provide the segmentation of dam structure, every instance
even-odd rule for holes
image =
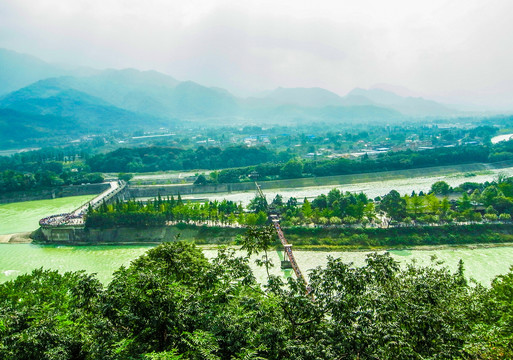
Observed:
[[[70,242],[79,241],[83,240],[85,224],[84,217],[89,208],[96,209],[104,203],[110,203],[119,200],[125,200],[129,198],[127,183],[122,180],[108,182],[109,188],[91,200],[83,204],[72,212],[52,215],[41,219],[39,223],[45,241],[52,242]]]

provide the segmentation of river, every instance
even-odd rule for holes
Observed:
[[[331,189],[336,188],[344,192],[348,191],[356,193],[363,192],[370,198],[374,198],[378,196],[383,196],[392,190],[396,190],[402,195],[409,194],[414,190],[418,193],[419,191],[428,192],[432,184],[438,181],[446,181],[450,186],[455,187],[465,182],[476,182],[481,183],[495,180],[499,174],[503,174],[507,176],[513,176],[513,167],[493,169],[475,172],[450,174],[446,175],[418,177],[406,179],[397,179],[381,181],[364,182],[353,184],[333,185],[296,188],[266,189],[264,192],[269,202],[278,194],[283,196],[285,202],[291,197],[301,200],[306,197],[311,199],[321,194],[327,194]],[[182,199],[188,199],[199,198],[213,201],[225,199],[241,203],[246,206],[256,195],[256,191],[245,191],[247,192],[184,195]]]
[[[92,273],[97,273],[99,279],[104,283],[108,283],[112,278],[112,273],[122,265],[127,265],[152,246],[41,246],[30,244],[0,244],[0,283],[13,279],[18,275],[29,272],[33,269],[41,267],[65,271],[85,270]],[[495,248],[468,248],[402,251],[391,251],[392,256],[403,264],[414,259],[420,264],[429,264],[433,255],[444,262],[452,269],[456,268],[459,259],[463,259],[469,276],[486,285],[497,275],[506,273],[513,264],[513,247],[497,247]],[[75,197],[0,205],[0,234],[31,231],[37,228],[39,219],[48,215],[70,211],[89,200],[92,196]],[[478,173],[471,177],[462,174],[454,175],[374,182],[336,186],[345,191],[364,191],[372,197],[384,194],[393,189],[397,189],[402,193],[422,190],[426,192],[434,181],[443,180],[455,186],[465,181],[492,181],[500,172],[513,176],[513,168],[506,168]],[[295,255],[303,271],[325,265],[327,256],[341,257],[345,262],[352,262],[357,266],[364,264],[366,252],[346,252],[296,251]],[[277,189],[265,192],[270,196],[278,193],[299,198],[310,197],[329,191],[333,186],[296,189]],[[230,199],[244,202],[254,197],[254,192],[227,195]],[[264,281],[265,271],[254,268],[259,281]],[[215,256],[217,250],[205,249],[204,254],[210,258]],[[274,274],[290,276],[290,271],[282,272],[278,267],[273,269]],[[278,254],[273,251],[272,256],[275,264],[279,264]],[[223,198],[223,194],[215,194],[215,198]]]
[[[33,269],[42,267],[48,269],[53,269],[62,272],[84,270],[90,273],[96,273],[99,280],[106,284],[111,281],[113,272],[123,265],[128,266],[132,260],[140,256],[152,246],[44,246],[29,244],[0,244],[0,282],[8,281],[23,273],[29,273]],[[391,251],[391,256],[403,265],[414,260],[420,265],[432,264],[431,257],[436,256],[437,261],[443,261],[452,270],[456,270],[459,259],[464,261],[468,277],[473,278],[484,285],[489,285],[491,280],[499,274],[505,274],[513,263],[513,247],[496,247],[492,248],[457,248],[451,249]],[[368,252],[336,252],[314,251],[294,251],[295,257],[303,272],[308,274],[308,270],[321,266],[325,266],[328,256],[340,258],[345,262],[359,266],[363,265]],[[277,251],[271,251],[270,256],[275,266],[272,270],[273,275],[292,276],[291,270],[282,271],[279,267],[280,261]],[[257,267],[252,260],[252,267],[258,280],[265,281],[265,270]],[[207,248],[203,251],[208,259],[216,256],[218,250]],[[237,252],[242,256],[242,252]]]
[[[69,212],[74,210],[94,197],[94,195],[86,195],[82,196],[78,196],[52,199],[12,203],[6,204],[0,204],[0,235],[31,231],[36,230],[39,226],[39,220],[49,215]]]

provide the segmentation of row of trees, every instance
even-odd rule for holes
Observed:
[[[48,187],[52,187],[66,185],[77,185],[85,183],[100,183],[104,181],[103,175],[99,173],[92,173],[85,171],[72,171],[69,167],[66,169],[62,169],[60,173],[49,170],[40,170],[33,173],[23,172],[11,170],[7,170],[0,172],[0,194],[15,191],[21,191],[34,190]]]
[[[50,170],[55,171],[55,168],[48,168],[45,166],[53,167],[57,165],[54,163],[64,163],[77,161],[85,159],[88,157],[88,152],[71,146],[72,147],[58,148],[48,147],[37,150],[22,152],[8,156],[0,156],[0,171],[13,170],[24,172],[31,172],[33,173],[39,170]]]
[[[151,226],[162,226],[169,222],[180,222],[218,225],[222,226],[238,224],[242,226],[264,225],[267,221],[267,215],[266,211],[245,212],[241,204],[226,200],[201,203],[193,202],[183,202],[179,194],[176,200],[173,196],[166,199],[159,197],[147,202],[132,200],[125,202],[118,201],[112,204],[103,204],[96,210],[90,208],[87,214],[85,223],[87,227],[100,228],[106,228],[118,226],[146,227]]]
[[[321,194],[311,201],[305,197],[301,205],[293,196],[285,202],[279,193],[269,205],[264,197],[257,196],[251,200],[246,209],[240,204],[227,200],[202,203],[182,201],[181,196],[162,199],[160,196],[147,202],[139,201],[118,202],[108,205],[104,204],[96,210],[90,209],[86,218],[86,226],[103,228],[117,226],[161,226],[168,222],[187,222],[204,224],[249,226],[266,224],[268,210],[281,214],[283,226],[302,225],[366,225],[371,224],[388,227],[393,222],[406,225],[419,224],[446,224],[456,222],[479,222],[510,221],[513,214],[513,177],[499,176],[496,181],[484,183],[464,183],[453,189],[447,183],[440,181],[433,184],[429,193],[414,193],[401,196],[395,189],[381,198],[370,199],[363,193],[356,194],[348,192],[344,193],[335,188],[327,194]]]
[[[429,193],[407,194],[402,196],[394,189],[381,198],[370,199],[363,193],[355,194],[348,192],[344,193],[335,188],[328,193],[319,195],[311,203],[306,197],[300,206],[293,196],[285,203],[280,195],[275,196],[271,204],[271,208],[282,215],[283,226],[316,224],[321,225],[361,224],[365,226],[370,223],[387,226],[392,222],[407,224],[419,223],[424,224],[439,224],[456,222],[509,221],[513,213],[513,179],[499,176],[497,181],[484,183],[464,183],[453,189],[447,183],[440,181],[433,184]],[[268,206],[265,199],[257,197],[249,205],[250,210],[256,209],[262,210]]]
[[[154,147],[126,148],[121,148],[105,154],[98,154],[88,159],[88,164],[93,171],[108,172],[146,172],[164,170],[218,169],[229,167],[238,167],[271,162],[280,162],[287,161],[291,156],[287,153],[279,153],[262,146],[258,147],[230,146],[223,149],[218,147],[205,148],[201,146],[196,149],[188,149],[172,147]]]
[[[504,142],[488,146],[460,146],[449,148],[439,148],[422,151],[414,151],[410,150],[397,152],[389,152],[379,155],[375,158],[364,157],[354,160],[342,158],[330,160],[311,160],[303,161],[294,157],[285,163],[269,163],[251,167],[235,169],[226,169],[214,174],[211,182],[227,183],[245,181],[249,180],[251,173],[256,172],[263,179],[269,180],[276,179],[285,179],[315,176],[329,176],[397,170],[413,169],[434,166],[449,165],[479,162],[490,162],[513,159],[513,142]]]
[[[22,191],[33,190],[48,187],[53,187],[65,185],[76,185],[84,183],[98,183],[104,181],[103,174],[92,172],[88,165],[82,160],[88,154],[73,147],[68,148],[45,148],[35,151],[22,152],[8,157],[4,156],[0,156],[0,194],[15,191]]]
[[[100,359],[105,360],[138,359],[152,360],[205,359],[513,359],[511,344],[513,273],[497,277],[489,288],[467,283],[462,262],[454,273],[434,263],[427,267],[411,264],[402,267],[388,255],[369,255],[364,266],[358,267],[330,257],[326,267],[309,271],[309,293],[302,282],[292,278],[285,284],[282,278],[269,276],[265,285],[256,282],[247,256],[236,257],[234,251],[222,250],[209,262],[198,247],[181,242],[161,244],[116,272],[110,284],[103,286],[94,275],[83,272],[60,273],[56,271],[39,269],[0,285],[0,359]],[[267,234],[271,230],[253,231],[244,240],[244,247],[249,253],[264,254],[261,264],[268,267],[273,265],[264,257],[268,247]]]

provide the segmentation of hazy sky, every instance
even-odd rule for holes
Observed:
[[[322,87],[343,95],[356,86],[366,88],[382,83],[403,86],[424,95],[461,96],[467,94],[470,100],[492,103],[513,102],[513,1],[509,0],[350,0],[327,1],[323,0],[250,1],[206,0],[0,0],[0,47],[28,53],[49,61],[99,67],[154,69],[169,74],[180,80],[193,80],[206,85],[224,87],[236,93],[284,87]]]

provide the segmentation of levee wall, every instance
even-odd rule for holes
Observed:
[[[192,227],[166,226],[161,227],[139,228],[134,228],[124,227],[104,229],[87,229],[82,226],[64,226],[60,227],[55,227],[41,228],[41,234],[37,240],[39,242],[57,244],[92,245],[99,244],[126,244],[157,243],[169,241],[175,241],[177,238],[187,240],[194,240],[203,243],[227,243],[233,241],[237,235],[244,233],[245,229],[239,228]]]
[[[495,163],[478,163],[455,165],[430,167],[413,169],[388,171],[356,174],[281,180],[267,181],[257,181],[262,189],[289,188],[294,188],[316,186],[326,186],[388,180],[424,176],[446,175],[446,174],[499,169],[513,166],[513,161],[509,160]],[[246,182],[242,183],[234,183],[211,185],[195,185],[191,184],[183,185],[129,185],[130,195],[136,198],[145,198],[154,197],[158,195],[164,196],[194,194],[219,193],[224,193],[244,191],[255,191],[255,186],[253,182]]]

